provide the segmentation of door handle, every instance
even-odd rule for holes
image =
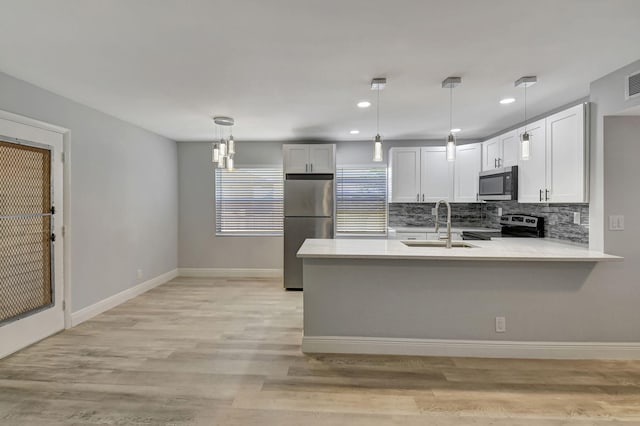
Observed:
[[[548,201],[549,199],[549,190],[547,189],[545,189],[545,201]]]
[[[543,191],[541,188],[539,191],[539,201],[543,201]]]

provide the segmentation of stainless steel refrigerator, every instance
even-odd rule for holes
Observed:
[[[288,174],[285,177],[284,190],[284,288],[289,289],[303,289],[302,259],[296,258],[296,254],[306,238],[334,238],[334,174]]]

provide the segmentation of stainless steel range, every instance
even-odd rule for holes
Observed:
[[[544,238],[544,217],[535,216],[523,214],[509,214],[501,216],[500,221],[501,229],[482,231],[463,231],[462,236],[463,240],[489,240],[493,237],[499,237],[503,238],[507,237],[530,238]]]

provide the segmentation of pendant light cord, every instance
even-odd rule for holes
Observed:
[[[377,92],[377,135],[379,135],[379,121],[380,103],[380,88],[378,85]]]
[[[452,113],[453,95],[452,97],[453,91],[453,87],[454,86],[450,85],[450,127],[450,133],[451,135],[452,123]]]
[[[527,116],[527,83],[525,83],[524,86],[524,120],[525,132],[526,134]]]

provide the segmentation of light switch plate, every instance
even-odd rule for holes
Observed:
[[[497,333],[502,333],[506,332],[506,317],[496,317],[495,320],[495,329]]]
[[[573,223],[579,225],[581,221],[581,216],[580,212],[574,212],[573,215]]]
[[[610,215],[609,218],[609,230],[612,231],[620,231],[624,230],[624,216],[622,215]]]
[[[498,212],[498,216],[500,216],[501,217],[503,213],[503,209],[500,207],[498,207],[497,212]]]

